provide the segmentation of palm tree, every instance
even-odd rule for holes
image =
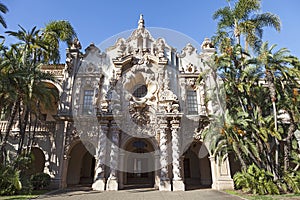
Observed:
[[[47,24],[42,30],[42,39],[48,44],[50,48],[50,52],[49,59],[55,63],[59,63],[60,59],[60,53],[59,48],[60,42],[65,42],[69,47],[76,36],[76,32],[75,32],[73,27],[72,26],[69,22],[64,20],[59,20],[61,21],[53,21]]]
[[[12,36],[16,37],[20,42],[11,46],[10,50],[6,53],[7,64],[9,69],[8,72],[9,72],[8,76],[11,81],[10,86],[14,92],[12,96],[13,108],[10,116],[9,125],[12,125],[16,115],[18,115],[19,126],[20,130],[20,136],[18,153],[20,154],[24,144],[25,134],[28,123],[29,116],[32,111],[32,102],[35,96],[36,90],[37,85],[40,85],[40,82],[46,80],[55,80],[48,74],[44,73],[40,71],[40,67],[43,63],[40,59],[40,55],[47,52],[47,44],[44,44],[39,35],[39,31],[35,27],[29,31],[27,31],[22,27],[20,25],[20,30],[16,32],[12,31],[8,31],[7,33]],[[2,152],[4,151],[7,140],[11,127],[9,126],[6,133],[5,137],[5,141],[2,145]]]
[[[278,114],[277,103],[279,95],[281,94],[276,91],[279,90],[285,94],[287,90],[288,85],[292,85],[294,87],[299,87],[298,81],[300,77],[300,71],[296,68],[299,66],[299,62],[298,58],[290,55],[290,51],[286,48],[282,48],[275,52],[272,51],[276,48],[276,44],[269,47],[268,42],[264,42],[260,48],[258,57],[253,59],[254,63],[260,64],[264,70],[265,74],[265,78],[269,92],[269,96],[272,103],[273,110],[274,126],[274,132],[278,133]],[[278,173],[279,161],[279,137],[275,137],[276,146],[275,157],[275,173]],[[278,177],[274,174],[276,179]]]
[[[6,158],[6,154],[5,147],[6,147],[9,135],[14,123],[15,118],[16,118],[20,103],[20,100],[18,92],[19,87],[16,81],[18,78],[22,76],[17,69],[19,68],[20,62],[19,58],[12,49],[3,52],[1,59],[1,81],[2,85],[1,90],[1,99],[2,104],[0,109],[6,113],[9,113],[8,118],[8,124],[4,133],[4,137],[1,142],[1,157],[0,161],[5,164]]]
[[[217,34],[214,36],[213,40],[216,44],[220,44],[226,37],[232,38],[233,43],[237,44],[241,44],[241,37],[244,37],[246,50],[249,46],[256,49],[260,46],[263,33],[263,28],[268,26],[274,28],[278,31],[280,31],[280,19],[275,15],[271,13],[267,13],[257,14],[260,10],[261,4],[260,0],[237,0],[233,7],[232,7],[229,0],[228,1],[229,5],[223,8],[218,9],[213,15],[213,19],[219,19],[218,24]]]
[[[6,14],[8,12],[8,8],[2,3],[0,3],[0,12]],[[0,15],[0,24],[5,28],[7,28],[7,25],[2,15]]]
[[[32,102],[46,102],[45,99],[51,99],[51,92],[46,92],[46,96],[43,92],[48,90],[45,84],[41,84],[43,81],[48,80],[55,81],[53,77],[48,74],[41,72],[40,66],[52,62],[56,63],[59,62],[59,41],[67,42],[68,46],[76,35],[73,28],[69,22],[65,21],[53,21],[46,26],[42,31],[35,27],[28,31],[21,26],[18,31],[7,31],[6,33],[10,36],[16,37],[19,41],[18,43],[14,44],[3,54],[3,58],[0,63],[1,71],[1,76],[6,77],[0,81],[7,81],[0,85],[6,87],[1,88],[0,99],[6,101],[7,107],[11,108],[8,125],[4,139],[1,143],[1,156],[5,151],[5,147],[16,116],[18,116],[20,132],[19,148],[18,153],[21,153],[24,143],[25,133],[31,113],[35,112],[34,103]]]

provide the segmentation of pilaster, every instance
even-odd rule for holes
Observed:
[[[234,184],[230,174],[230,167],[228,158],[224,159],[223,161],[219,162],[219,159],[213,156],[211,157],[210,158],[211,163],[212,181],[212,189],[221,190],[230,189],[234,189]]]

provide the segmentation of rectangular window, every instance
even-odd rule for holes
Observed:
[[[188,90],[187,93],[187,102],[188,114],[198,114],[198,106],[197,95],[196,91],[192,90]]]
[[[83,107],[83,114],[92,114],[93,112],[93,99],[94,91],[92,90],[85,90],[84,92]]]

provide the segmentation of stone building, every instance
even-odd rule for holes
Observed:
[[[210,57],[215,50],[208,39],[204,39],[199,54],[193,45],[189,44],[180,52],[166,43],[165,38],[153,38],[150,32],[145,28],[144,20],[141,14],[137,27],[128,38],[119,38],[113,45],[102,52],[94,44],[90,44],[83,54],[79,40],[75,40],[72,46],[67,50],[66,65],[44,66],[43,70],[56,75],[59,83],[46,83],[60,94],[59,102],[53,102],[52,108],[41,110],[44,114],[44,123],[40,125],[33,150],[35,167],[36,172],[45,172],[51,175],[54,186],[62,188],[72,186],[88,184],[95,190],[116,190],[141,186],[152,187],[165,191],[173,191],[184,190],[195,187],[210,187],[216,189],[234,188],[228,159],[220,163],[211,153],[206,141],[204,142],[201,133],[206,126],[204,122],[214,111],[214,104],[207,100],[208,88],[210,83],[208,79],[204,79],[197,85],[199,74],[209,70]],[[1,120],[1,129],[5,130],[5,122]]]

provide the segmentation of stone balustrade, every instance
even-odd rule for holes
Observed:
[[[35,130],[37,133],[45,132],[44,133],[50,132],[54,132],[55,130],[56,122],[52,121],[45,121],[47,122],[37,123],[37,127],[36,125]],[[0,129],[3,134],[7,129],[8,125],[8,121],[0,121]],[[16,123],[15,121],[11,129],[12,132],[19,132],[19,129],[17,121]],[[33,131],[34,129],[34,125],[32,125],[31,124],[30,131]],[[29,131],[29,126],[27,126],[26,131]]]

